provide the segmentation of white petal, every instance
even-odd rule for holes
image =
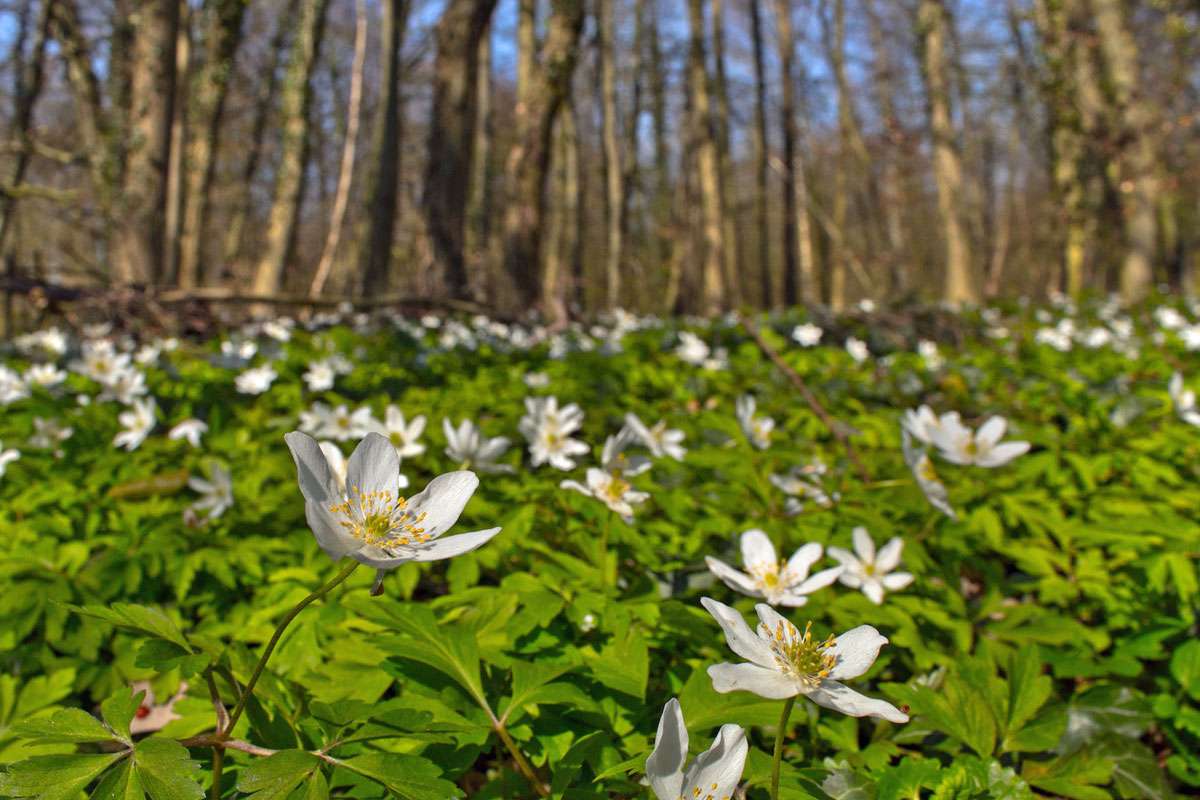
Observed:
[[[882,586],[879,581],[875,579],[862,581],[861,591],[873,603],[877,605],[882,604],[884,596],[884,591]]]
[[[986,446],[995,445],[1003,436],[1007,426],[1007,422],[1003,417],[997,416],[993,416],[984,422],[978,430],[975,436],[977,442],[982,442]]]
[[[688,752],[688,735],[678,700],[672,697],[664,707],[657,730],[654,748],[645,765],[645,772],[651,786],[659,800],[676,800],[680,796],[683,777],[682,771]]]
[[[395,548],[395,555],[390,555],[375,548],[365,548],[353,554],[354,559],[378,569],[392,569],[406,562],[427,562],[448,559],[476,549],[484,544],[500,532],[501,528],[496,528],[459,534],[438,539],[420,545]]]
[[[872,563],[875,558],[875,547],[873,541],[865,527],[860,526],[853,529],[852,536],[855,551],[863,562]]]
[[[976,460],[977,465],[983,467],[996,467],[1004,465],[1030,450],[1030,443],[1022,441],[1000,443]]]
[[[719,693],[727,693],[735,691],[747,691],[769,699],[783,699],[797,695],[800,691],[799,686],[792,680],[779,671],[748,663],[735,664],[721,663],[707,667],[707,672],[713,682],[713,689]]]
[[[837,566],[816,573],[796,586],[790,588],[789,592],[799,595],[806,595],[830,585],[839,579],[845,571],[845,566]]]
[[[876,571],[881,574],[889,573],[897,567],[900,561],[903,545],[903,540],[898,537],[892,537],[878,552],[875,562]]]
[[[388,439],[376,433],[368,433],[357,446],[347,462],[347,488],[349,492],[357,491],[363,494],[380,491],[391,492],[394,496],[397,491],[400,462],[395,450]]]
[[[307,501],[305,507],[307,521],[320,547],[335,561],[360,549],[363,543],[354,537],[342,527],[338,519],[334,517],[325,504]]]
[[[682,788],[682,797],[696,797],[695,789],[700,789],[699,797],[719,799],[732,796],[741,778],[748,749],[744,731],[739,725],[725,724],[720,729],[712,746],[697,757],[684,776]]]
[[[889,641],[870,625],[861,625],[837,637],[833,646],[828,652],[836,656],[837,661],[829,676],[836,680],[847,680],[855,678],[865,673],[875,661],[881,648]]]
[[[821,682],[818,688],[807,695],[809,699],[821,706],[832,709],[852,717],[876,717],[896,723],[906,723],[909,717],[887,701],[867,697],[836,681],[826,680]]]
[[[789,621],[768,604],[761,603],[754,606],[762,627],[765,627],[767,633],[762,635],[769,637],[781,628],[785,631],[789,631],[793,627]],[[773,660],[765,666],[771,666],[775,663]]]
[[[717,621],[723,630],[730,648],[734,653],[756,664],[766,667],[774,665],[774,658],[764,641],[752,632],[740,613],[728,606],[705,596],[700,602]]]
[[[897,591],[906,587],[913,582],[913,577],[910,573],[904,572],[896,572],[884,576],[880,579],[884,587],[890,591]]]
[[[834,546],[831,546],[826,549],[826,554],[831,558],[848,567],[860,565],[860,561],[854,554],[842,548]]]
[[[298,480],[302,494],[310,502],[326,505],[332,502],[334,481],[331,471],[325,457],[316,441],[312,437],[297,431],[285,435],[285,440],[296,464]]]
[[[408,503],[413,516],[426,515],[420,524],[431,537],[437,537],[454,525],[479,483],[478,479],[472,471],[456,471],[441,475],[433,479],[422,492],[412,497]]]
[[[705,561],[710,571],[724,582],[729,587],[744,594],[754,597],[762,597],[753,578],[738,571],[721,561],[712,557],[706,557]]]
[[[821,558],[823,550],[822,545],[815,543],[808,543],[798,549],[788,561],[785,568],[791,581],[796,583],[805,579],[813,564]]]
[[[758,529],[752,529],[741,533],[740,542],[744,567],[749,568],[756,564],[768,564],[774,567],[777,563],[775,548],[766,533]]]

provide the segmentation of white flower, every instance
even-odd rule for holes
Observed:
[[[837,580],[844,568],[839,566],[821,571],[809,577],[809,570],[822,556],[822,545],[814,543],[804,545],[785,563],[778,563],[775,548],[763,530],[753,529],[742,533],[740,539],[743,565],[748,574],[742,573],[714,557],[706,557],[705,561],[710,571],[731,588],[749,596],[765,599],[769,604],[796,607],[806,605],[808,594],[830,585]]]
[[[958,418],[957,412],[948,412],[939,419],[928,405],[922,405],[915,410],[909,409],[905,411],[902,420],[902,427],[916,439],[926,444],[932,444],[934,435],[940,430],[943,422]]]
[[[1194,426],[1200,426],[1200,410],[1197,409],[1196,396],[1194,391],[1184,388],[1183,375],[1176,371],[1168,383],[1168,391],[1175,410],[1180,419]]]
[[[328,360],[320,360],[311,363],[302,377],[310,391],[325,391],[331,389],[335,384],[336,372]]]
[[[936,343],[929,340],[922,340],[918,342],[917,352],[922,359],[927,369],[931,371],[935,371],[941,368],[945,364],[944,359],[940,354]]]
[[[268,364],[259,367],[248,369],[239,374],[235,380],[236,387],[238,392],[244,394],[256,395],[261,394],[268,390],[273,382],[277,377],[277,372]]]
[[[333,410],[324,403],[314,402],[309,409],[300,412],[298,426],[301,431],[314,436],[322,436],[331,423]]]
[[[785,474],[771,474],[767,477],[772,484],[789,496],[789,513],[798,513],[803,508],[801,499],[809,499],[822,508],[829,508],[838,497],[836,493],[831,497],[819,484],[817,479],[827,471],[825,465],[818,459],[809,464],[794,468]]]
[[[128,354],[116,353],[111,342],[104,340],[83,343],[80,359],[74,361],[69,365],[72,370],[100,383],[108,383],[117,372],[125,369],[129,365],[130,359]]]
[[[209,431],[206,423],[198,419],[190,418],[177,423],[168,433],[168,440],[186,440],[192,448],[196,448],[200,446],[202,436]]]
[[[882,603],[885,591],[899,591],[913,582],[911,573],[894,571],[900,562],[903,542],[899,537],[892,538],[877,552],[873,541],[865,528],[860,526],[853,529],[852,535],[854,554],[835,546],[827,547],[827,554],[845,567],[839,578],[840,582],[847,587],[860,589],[867,598],[877,605]]]
[[[102,384],[102,390],[99,396],[99,401],[113,400],[129,406],[134,400],[147,394],[144,374],[131,366],[115,370]]]
[[[582,442],[571,438],[571,434],[581,427],[584,412],[573,402],[559,410],[555,396],[540,398],[525,398],[527,413],[519,422],[518,427],[529,443],[531,462],[534,468],[546,462],[558,470],[567,471],[575,468],[574,456],[588,453],[588,446]]]
[[[1167,306],[1160,306],[1154,310],[1154,317],[1159,326],[1168,330],[1175,330],[1183,327],[1188,324],[1186,318],[1175,309]]]
[[[659,458],[665,455],[681,462],[686,454],[686,449],[681,445],[686,435],[680,430],[667,428],[667,422],[663,420],[648,428],[636,415],[631,412],[625,416],[625,425],[641,444],[647,448],[655,458]]]
[[[586,613],[582,618],[579,625],[579,628],[582,633],[589,633],[597,628],[597,621],[595,615],[591,613]]]
[[[770,437],[775,425],[774,419],[767,417],[756,417],[756,399],[750,395],[742,395],[735,400],[735,411],[737,419],[744,433],[751,444],[758,449],[765,450],[770,446]]]
[[[206,519],[211,520],[218,518],[234,504],[230,474],[222,465],[211,461],[207,466],[208,480],[196,477],[189,478],[188,487],[202,496],[190,506],[191,512],[207,511]]]
[[[856,363],[862,363],[871,355],[867,344],[863,341],[851,336],[845,342],[845,350]]]
[[[679,343],[675,351],[676,355],[685,362],[698,366],[703,365],[710,358],[711,349],[705,342],[696,335],[688,331],[679,331]]]
[[[794,327],[791,333],[791,338],[798,344],[804,347],[813,347],[819,343],[823,335],[823,330],[818,326],[812,323],[805,323],[805,324]]]
[[[947,489],[938,477],[932,462],[924,449],[913,444],[913,438],[907,430],[902,430],[902,450],[905,461],[923,494],[932,506],[952,519],[957,519],[957,515],[949,501]]]
[[[29,443],[32,447],[40,449],[49,449],[56,448],[58,444],[70,438],[74,431],[72,427],[60,425],[59,421],[53,418],[47,419],[36,416],[33,420],[35,430],[35,434],[30,437]]]
[[[305,499],[306,519],[320,546],[335,561],[347,556],[379,570],[374,591],[378,591],[385,573],[406,562],[441,560],[474,550],[500,532],[500,527],[440,538],[456,521],[478,485],[478,478],[470,471],[454,471],[434,478],[424,490],[407,501],[399,493],[399,458],[390,442],[380,434],[368,433],[347,461],[346,492],[340,491],[325,455],[315,440],[297,431],[284,436],[296,463],[300,488]]]
[[[26,372],[24,378],[26,384],[30,386],[38,386],[49,388],[56,386],[66,379],[68,373],[49,363],[33,365]]]
[[[0,442],[0,478],[4,475],[8,464],[19,459],[21,454],[17,449],[4,449],[3,444]]]
[[[6,405],[29,397],[29,390],[27,385],[18,373],[0,364],[0,404]]]
[[[1035,342],[1047,345],[1061,352],[1067,352],[1071,350],[1073,345],[1070,333],[1064,331],[1057,328],[1040,328],[1035,335]]]
[[[593,467],[586,471],[586,485],[570,479],[561,481],[560,488],[571,489],[598,500],[620,516],[627,524],[633,521],[633,505],[642,503],[650,496],[646,493],[634,490],[629,482],[625,480],[619,471],[613,472]]]
[[[132,451],[138,448],[156,425],[157,405],[153,397],[135,401],[130,409],[118,414],[118,420],[123,427],[122,431],[117,434],[113,441],[114,446],[122,447],[128,451]]]
[[[650,460],[643,455],[626,453],[624,449],[635,442],[635,435],[626,428],[622,428],[617,435],[607,437],[602,449],[601,466],[603,470],[631,477],[642,474],[652,467]]]
[[[769,699],[782,699],[802,695],[818,705],[855,717],[876,717],[898,723],[908,722],[908,716],[889,703],[859,694],[841,682],[861,676],[869,669],[888,640],[870,625],[861,625],[839,636],[817,641],[812,639],[809,625],[802,633],[766,603],[755,606],[761,624],[753,632],[735,609],[706,597],[700,601],[722,627],[729,647],[750,663],[711,665],[707,671],[717,692],[748,691]]]
[[[323,424],[314,435],[322,435],[338,441],[344,441],[352,439],[358,439],[373,431],[378,432],[379,423],[373,418],[369,407],[360,407],[351,413],[345,404],[338,406],[328,413],[323,420]],[[318,404],[314,404],[315,411]]]
[[[932,436],[932,442],[938,449],[943,458],[953,463],[991,468],[1002,466],[1030,450],[1030,443],[1023,441],[1000,442],[1008,424],[1003,417],[994,416],[985,421],[976,432],[969,430],[955,414],[952,418],[943,417],[941,423]]]
[[[535,389],[546,388],[549,384],[550,380],[548,375],[544,372],[528,372],[523,377],[523,381],[528,388]]]
[[[389,405],[385,412],[385,418],[382,424],[376,423],[375,427],[376,431],[390,440],[401,458],[409,458],[423,453],[426,448],[419,440],[426,426],[426,418],[422,415],[415,416],[410,422],[406,422],[403,412],[397,406]]]
[[[743,771],[748,749],[744,730],[736,724],[726,724],[721,727],[712,746],[685,768],[689,744],[689,738],[678,699],[672,698],[664,707],[656,734],[654,748],[647,760],[645,768],[648,781],[658,800],[728,800],[734,796]]]
[[[504,436],[492,438],[485,437],[472,421],[464,419],[456,429],[451,424],[449,419],[443,418],[443,430],[447,440],[447,446],[444,452],[453,461],[459,463],[462,468],[471,468],[486,473],[513,473],[513,466],[496,462],[504,454],[510,445],[510,440]]]

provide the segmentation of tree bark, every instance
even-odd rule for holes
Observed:
[[[692,104],[689,128],[690,149],[694,155],[700,193],[703,251],[700,256],[701,267],[700,282],[701,310],[707,314],[717,314],[726,308],[727,292],[723,277],[725,240],[722,224],[719,188],[717,143],[713,123],[705,49],[705,24],[702,0],[688,0],[690,36],[688,67]]]
[[[883,216],[884,233],[888,251],[886,256],[889,278],[888,296],[896,297],[907,290],[907,272],[904,261],[908,257],[902,212],[903,180],[899,164],[901,149],[906,137],[895,104],[898,88],[892,61],[879,10],[872,0],[868,0],[867,13],[873,57],[873,80],[876,99],[884,130],[884,143],[880,173],[879,200]]]
[[[480,41],[488,29],[497,0],[450,0],[435,30],[437,53],[434,70],[433,105],[428,137],[423,209],[435,260],[440,264],[448,294],[457,299],[467,298],[469,287],[464,250],[466,217],[465,212],[478,113],[476,102]]]
[[[607,245],[605,255],[605,299],[608,309],[620,307],[621,274],[624,237],[623,215],[624,199],[624,176],[618,128],[616,86],[616,27],[613,0],[595,0],[601,88],[601,104],[604,172],[606,180],[606,205]]]
[[[273,201],[267,224],[263,254],[257,265],[253,286],[255,294],[272,294],[283,290],[285,270],[292,256],[306,181],[306,169],[310,146],[309,113],[312,95],[312,78],[317,66],[323,37],[328,0],[302,0],[296,40],[290,58],[280,98],[281,137],[279,161],[277,165]]]
[[[176,38],[179,21],[179,0],[137,0],[128,21],[132,28],[132,42],[129,51],[129,102],[120,211],[117,215],[112,257],[115,281],[119,283],[154,284],[162,277],[166,260],[165,237],[166,194],[170,156],[170,133],[175,100]]]
[[[539,64],[531,68],[525,102],[518,102],[514,122],[514,143],[507,160],[506,176],[510,194],[504,214],[504,262],[506,271],[516,290],[518,303],[526,309],[540,304],[545,313],[550,314],[561,308],[561,303],[543,294],[541,239],[546,200],[545,187],[550,157],[550,141],[554,121],[568,94],[578,55],[578,41],[584,18],[583,0],[551,0],[551,9]]]
[[[236,54],[241,41],[242,22],[247,4],[241,0],[210,0],[205,4],[203,13],[207,22],[204,40],[205,58],[189,91],[191,130],[186,152],[185,201],[179,245],[178,285],[182,288],[192,288],[199,284],[203,250],[204,233],[211,210],[211,191],[216,171],[216,159],[223,129],[225,106],[231,77],[235,69]]]
[[[476,122],[472,141],[471,172],[468,184],[466,215],[465,249],[468,266],[468,294],[484,295],[491,281],[492,261],[489,257],[490,219],[490,170],[493,136],[492,120],[491,49],[489,27],[480,38],[476,82]]]
[[[726,288],[728,307],[738,307],[742,301],[740,268],[745,261],[743,239],[738,234],[733,163],[730,104],[726,63],[723,0],[711,0],[712,32],[714,64],[715,128],[718,163],[718,194],[724,246],[722,262],[723,281]]]
[[[754,148],[755,180],[754,213],[757,244],[757,261],[760,285],[760,301],[764,309],[774,308],[775,298],[770,255],[770,230],[768,214],[769,162],[767,123],[767,100],[765,58],[761,11],[758,0],[747,0],[750,17],[753,52],[755,89],[755,108]]]
[[[928,122],[933,143],[933,155],[939,214],[946,246],[946,263],[942,298],[953,305],[976,302],[978,297],[973,284],[967,238],[961,211],[964,199],[962,166],[950,112],[949,84],[945,53],[947,34],[947,18],[943,0],[921,0],[917,16],[918,36],[922,51],[922,75],[925,84]]]
[[[188,99],[190,94],[192,50],[191,31],[191,12],[186,0],[177,0],[179,20],[176,29],[174,100],[169,135],[165,207],[162,281],[165,283],[179,280],[180,237],[185,206],[185,148],[188,131]]]
[[[780,111],[783,147],[783,176],[784,248],[783,269],[784,303],[788,306],[817,299],[815,257],[812,245],[808,204],[809,196],[799,146],[799,130],[795,94],[796,74],[795,65],[795,41],[790,0],[775,0],[775,11],[778,55],[782,82]]]

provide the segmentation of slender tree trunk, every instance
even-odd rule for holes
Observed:
[[[615,0],[595,0],[598,48],[600,65],[602,130],[606,191],[606,204],[607,244],[605,259],[606,306],[610,309],[620,307],[621,273],[624,237],[622,208],[624,204],[624,176],[618,129],[616,86],[616,26],[613,6]]]
[[[554,121],[569,92],[578,56],[578,42],[584,19],[583,0],[552,0],[545,39],[541,49],[540,64],[531,70],[525,102],[517,101],[514,143],[506,164],[507,183],[511,192],[504,214],[504,261],[506,270],[516,289],[518,303],[527,308],[540,303],[547,315],[562,309],[562,303],[543,295],[541,248],[541,230],[545,209],[545,185],[549,164],[551,135]]]
[[[880,175],[879,197],[888,252],[886,256],[889,275],[889,296],[895,297],[906,291],[908,282],[904,263],[907,256],[902,210],[903,182],[899,164],[901,147],[906,137],[894,102],[898,92],[892,60],[879,11],[873,0],[868,0],[867,14],[871,44],[874,56],[873,80],[877,103],[884,128],[885,144]]]
[[[1152,103],[1144,96],[1137,43],[1130,29],[1122,3],[1118,0],[1091,0],[1108,82],[1119,118],[1118,123],[1122,145],[1116,163],[1126,251],[1120,274],[1120,291],[1125,302],[1135,302],[1144,298],[1153,286],[1158,233],[1156,216],[1161,190],[1155,132],[1156,116]]]
[[[722,263],[723,281],[726,288],[728,305],[734,307],[742,303],[740,266],[745,262],[743,238],[738,235],[733,164],[730,105],[725,53],[724,15],[723,0],[711,0],[712,32],[715,78],[713,84],[716,101],[715,131],[718,162],[718,195],[724,245]]]
[[[668,141],[665,69],[658,17],[659,13],[658,3],[652,0],[646,22],[649,74],[650,103],[653,129],[654,159],[654,183],[652,207],[653,227],[653,257],[655,264],[665,266],[666,295],[662,309],[673,310],[678,300],[679,276],[674,272],[683,262],[672,258],[672,253],[678,250],[677,241],[679,226],[675,220],[674,200],[671,176],[671,154]],[[675,286],[675,294],[671,294],[671,286]]]
[[[435,259],[441,265],[447,292],[454,298],[466,298],[469,287],[464,251],[468,181],[471,174],[475,128],[479,121],[476,103],[480,41],[488,29],[497,0],[450,0],[436,28],[437,55],[434,70],[434,93],[427,147],[423,209]]]
[[[692,104],[689,126],[691,148],[695,155],[701,206],[703,249],[701,257],[701,307],[705,314],[717,314],[726,308],[727,296],[723,278],[725,241],[722,224],[719,188],[717,143],[714,129],[705,52],[705,24],[702,0],[688,0],[690,35],[688,66]]]
[[[225,272],[233,272],[243,254],[246,224],[251,208],[251,191],[263,153],[265,138],[272,116],[279,87],[278,72],[286,51],[291,27],[286,21],[292,17],[299,0],[288,0],[286,7],[287,15],[281,19],[273,35],[269,48],[269,61],[264,73],[266,77],[256,98],[254,118],[249,139],[249,151],[236,187],[237,192],[233,201],[220,261],[211,259],[204,280],[207,285],[219,285]]]
[[[468,294],[485,295],[491,282],[492,264],[489,258],[490,212],[490,169],[493,136],[492,123],[491,48],[489,27],[480,38],[476,82],[476,108],[477,120],[472,141],[471,174],[469,179],[466,215],[465,249],[468,263]]]
[[[319,297],[332,271],[345,218],[353,176],[361,111],[362,86],[366,52],[367,14],[364,0],[355,0],[355,26],[354,53],[350,79],[351,83],[347,111],[347,123],[338,180],[331,217],[330,225],[322,252],[309,291],[311,297]]]
[[[243,0],[210,0],[205,4],[203,13],[207,22],[204,40],[205,58],[188,92],[191,129],[186,150],[185,197],[179,244],[178,285],[186,289],[199,285],[204,235],[211,209],[211,191],[216,172],[216,161],[224,120],[224,111],[231,77],[235,69],[236,54],[241,41],[241,30],[246,4]]]
[[[184,171],[189,167],[184,159],[186,139],[188,134],[188,101],[191,91],[191,12],[186,0],[176,0],[179,6],[175,53],[175,86],[176,98],[174,102],[169,137],[167,174],[165,202],[163,273],[161,277],[164,283],[177,282],[179,278],[180,237],[186,200]]]
[[[754,65],[755,95],[754,159],[755,165],[755,187],[754,210],[757,245],[757,261],[760,284],[760,298],[763,309],[769,309],[775,306],[775,297],[770,255],[770,230],[768,214],[769,160],[767,125],[767,103],[765,57],[762,18],[759,0],[747,0],[750,17]]]
[[[799,147],[799,131],[796,103],[795,41],[790,0],[775,0],[777,43],[782,85],[780,110],[783,145],[784,279],[784,303],[789,306],[817,299],[815,255],[812,246],[808,205],[809,195]]]
[[[118,283],[154,284],[163,276],[165,264],[165,240],[166,194],[169,175],[171,131],[175,98],[176,38],[179,21],[179,0],[136,0],[130,22],[133,26],[133,39],[129,54],[129,107],[124,176],[112,258],[115,278]]]
[[[970,257],[966,233],[961,213],[964,198],[962,166],[950,113],[948,73],[945,56],[947,21],[943,0],[921,0],[918,12],[918,37],[922,47],[922,73],[926,90],[927,111],[933,146],[934,167],[939,209],[946,249],[946,264],[943,297],[948,303],[957,304],[974,302],[978,299],[971,276]]]
[[[286,268],[292,256],[297,226],[304,194],[310,142],[309,113],[312,96],[312,78],[317,66],[323,37],[328,0],[302,0],[296,39],[289,63],[280,100],[281,134],[280,154],[276,172],[273,203],[268,219],[262,256],[258,261],[253,285],[254,293],[262,295],[276,294],[283,288]]]
[[[568,94],[560,115],[563,139],[563,170],[564,176],[562,213],[564,218],[563,248],[565,263],[570,269],[572,278],[571,296],[578,311],[582,312],[586,309],[585,284],[582,252],[586,222],[583,182],[580,160],[580,144],[581,134],[576,119],[576,110],[572,97]]]

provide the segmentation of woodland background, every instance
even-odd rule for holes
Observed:
[[[472,301],[501,313],[537,308],[553,321],[617,306],[653,313],[713,313],[735,307],[825,303],[837,310],[859,300],[972,302],[995,296],[1114,290],[1134,302],[1160,284],[1187,291],[1200,257],[1200,4],[1192,0],[221,0],[5,0],[0,7],[0,242],[7,289],[134,285],[153,293],[341,298],[412,297]]]

